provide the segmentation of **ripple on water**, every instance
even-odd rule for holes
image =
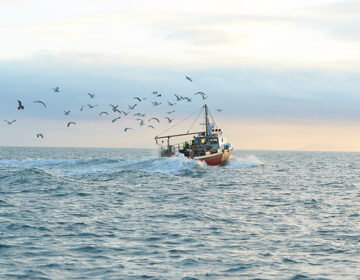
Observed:
[[[356,228],[360,221],[358,170],[360,170],[360,154],[352,153],[269,152],[254,151],[251,157],[241,152],[234,152],[235,158],[225,167],[208,167],[183,158],[161,159],[143,150],[89,149],[20,148],[22,153],[0,147],[0,250],[2,257],[0,263],[0,279],[256,279],[360,279],[359,241],[360,236]],[[32,159],[23,158],[27,150]]]

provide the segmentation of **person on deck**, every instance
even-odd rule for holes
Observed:
[[[190,147],[188,142],[185,142],[185,143],[183,147],[183,153],[186,157],[190,157],[189,156]]]
[[[184,150],[189,150],[190,148],[188,141],[187,143],[186,141],[183,147]]]

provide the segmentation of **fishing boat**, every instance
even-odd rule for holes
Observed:
[[[208,107],[206,104],[201,108],[204,109],[205,121],[202,125],[205,127],[203,131],[182,133],[183,134],[177,134],[162,136],[156,136],[155,140],[157,144],[161,146],[160,151],[160,155],[163,157],[170,157],[179,154],[183,154],[186,158],[202,161],[211,166],[222,165],[226,163],[230,156],[233,149],[225,134],[223,134],[222,130],[217,127],[213,118],[211,123],[209,120],[209,112]],[[170,139],[178,137],[183,137],[190,136],[194,135],[191,140],[175,144],[170,144]],[[164,145],[164,140],[159,144],[160,139],[168,139]]]

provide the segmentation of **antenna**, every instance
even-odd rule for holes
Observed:
[[[206,132],[206,136],[210,135],[209,134],[209,127],[208,112],[208,108],[206,104],[205,105],[205,120]]]

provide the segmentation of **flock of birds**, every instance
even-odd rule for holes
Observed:
[[[112,124],[123,117],[128,116],[132,112],[134,112],[135,108],[142,102],[148,98],[142,97],[132,97],[138,102],[133,105],[128,105],[128,110],[126,111],[118,109],[119,105],[109,104],[111,112],[118,114],[112,120]],[[188,102],[192,102],[192,98],[185,96],[174,94],[176,100],[172,102],[171,101],[167,101],[168,106],[173,107],[179,102],[184,101]],[[145,120],[146,114],[138,112],[131,115],[138,118],[134,119],[139,122],[140,127],[146,125]],[[157,98],[157,101],[152,101],[152,105],[155,107],[161,105],[161,100],[162,94],[156,91],[152,92],[153,97]],[[154,122],[160,123],[160,119],[155,117],[148,118],[148,123],[147,127],[150,128],[155,129]],[[172,110],[165,113],[169,116],[164,117],[169,124],[173,122],[174,118],[169,117],[176,111]],[[93,104],[84,104],[80,109],[81,112],[86,108],[93,109],[99,105]],[[204,100],[209,97],[203,92],[197,92],[193,95],[198,95]],[[41,105],[45,108],[47,107],[45,102],[41,100],[36,100],[32,103],[37,103]],[[18,110],[24,110],[24,106],[22,101],[18,100]],[[58,86],[51,89],[55,93],[60,93],[60,87]],[[99,118],[103,115],[111,115],[106,111],[101,111],[98,116]],[[67,127],[78,124],[73,121],[67,122]],[[9,120],[4,120],[8,125],[12,125],[17,120],[7,121]],[[95,99],[95,94],[88,93],[90,100]],[[193,81],[191,77],[185,75],[185,79],[192,83]],[[41,133],[37,133],[36,136],[38,138],[44,138],[44,135]],[[64,111],[64,115],[68,116],[71,112],[70,110]],[[130,127],[124,128],[124,132],[134,129]],[[220,113],[223,109],[215,109]]]

